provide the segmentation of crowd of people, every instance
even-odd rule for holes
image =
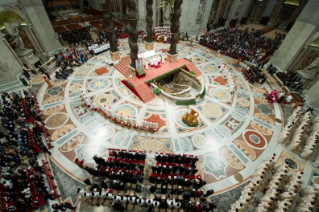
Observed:
[[[288,70],[287,72],[280,72],[276,73],[276,76],[281,80],[283,84],[293,90],[301,92],[303,88],[303,83],[301,81],[302,78],[296,73]]]
[[[92,39],[89,28],[83,28],[79,29],[73,29],[70,31],[65,31],[61,33],[61,36],[63,40],[67,41],[69,45],[74,44],[72,45],[76,46],[80,45],[85,46],[88,41],[89,43]]]
[[[93,183],[89,178],[83,181],[88,186],[84,189],[78,188],[79,199],[94,205],[99,205],[110,206],[117,210],[124,211],[124,208],[138,210],[139,207],[149,207],[150,212],[154,208],[167,209],[165,208],[177,209],[182,208],[191,211],[212,211],[217,206],[206,199],[215,192],[211,189],[203,192],[200,188],[207,183],[198,175],[196,179],[189,177],[198,171],[195,164],[198,160],[197,156],[192,157],[188,155],[158,154],[156,157],[156,164],[151,167],[152,171],[148,182],[144,180],[144,167],[146,154],[142,152],[116,151],[112,151],[107,159],[95,155],[93,158],[97,168],[83,167],[83,161],[75,160],[76,164],[88,171],[92,176],[95,181]],[[152,184],[149,189],[151,195],[147,198],[143,198],[145,191],[142,193],[143,185],[149,182]],[[101,183],[96,183],[96,180],[103,178]]]
[[[45,183],[45,179],[42,175],[44,172],[43,168],[37,161],[37,156],[41,150],[46,153],[51,154],[47,147],[43,144],[43,129],[38,122],[41,121],[41,116],[37,113],[33,97],[25,90],[23,90],[24,98],[15,92],[9,95],[8,91],[1,94],[1,110],[0,114],[1,122],[1,133],[0,162],[2,178],[0,185],[1,201],[1,207],[6,204],[2,211],[7,212],[12,211],[25,212],[38,207],[47,199],[54,199],[52,194],[54,191],[48,191]]]
[[[226,28],[220,31],[208,34],[203,35],[199,38],[201,42],[206,43],[210,45],[216,49],[225,51],[233,54],[243,59],[243,60],[247,60],[251,62],[256,63],[267,53],[279,48],[281,43],[284,38],[283,36],[278,39],[273,40],[260,36],[262,35],[261,31],[252,32],[248,32],[248,28],[244,31],[237,28],[232,28],[226,29]]]
[[[255,66],[251,66],[246,69],[246,77],[248,81],[252,83],[257,82],[261,83],[262,85],[266,80],[267,78],[265,74],[262,70]],[[247,75],[248,73],[248,77]]]

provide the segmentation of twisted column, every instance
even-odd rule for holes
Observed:
[[[127,30],[128,28],[129,37],[128,41],[131,50],[130,54],[131,62],[130,66],[135,68],[135,60],[138,59],[137,52],[138,54],[138,47],[137,45],[138,35],[136,27],[137,26],[136,11],[136,4],[135,0],[128,0],[127,3],[128,7],[128,11],[127,15],[128,25]]]
[[[145,41],[149,43],[153,42],[153,28],[152,30],[153,20],[152,18],[153,14],[153,10],[152,8],[153,0],[147,0],[146,4],[146,8],[147,12],[146,17],[147,26],[146,27],[147,35],[145,39]]]
[[[181,5],[183,2],[183,0],[175,0],[174,5],[174,12],[171,21],[171,34],[172,34],[170,42],[171,43],[169,52],[168,53],[172,55],[178,54],[177,53],[176,49],[177,45],[177,41],[179,37],[179,31],[180,23],[179,19],[181,15]]]
[[[105,2],[103,6],[103,8],[105,12],[104,16],[104,20],[106,24],[107,27],[106,30],[108,33],[110,46],[110,50],[111,52],[115,52],[119,51],[117,47],[116,37],[114,31],[114,24],[112,18],[112,13],[111,9],[110,0],[105,0]]]

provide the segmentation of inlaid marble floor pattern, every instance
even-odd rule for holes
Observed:
[[[282,154],[284,147],[277,143],[277,138],[284,124],[275,121],[282,120],[291,113],[291,106],[280,106],[276,103],[270,105],[263,95],[267,91],[271,91],[267,83],[254,85],[247,83],[240,71],[242,65],[237,66],[235,60],[199,45],[188,46],[186,42],[180,41],[177,47],[179,58],[186,58],[192,61],[201,72],[199,79],[206,88],[207,94],[203,99],[198,99],[196,105],[188,106],[179,106],[160,95],[148,103],[144,103],[120,82],[125,77],[113,67],[105,63],[106,59],[110,59],[110,54],[106,52],[91,59],[85,64],[80,67],[74,68],[74,73],[67,80],[57,81],[51,81],[54,87],[48,90],[41,77],[35,76],[30,81],[32,85],[31,89],[37,96],[40,107],[43,111],[43,118],[53,143],[52,155],[49,160],[58,183],[62,201],[69,201],[76,205],[76,188],[85,186],[82,181],[88,177],[88,173],[78,168],[72,161],[76,158],[84,159],[87,166],[94,166],[93,155],[105,156],[109,148],[116,148],[147,151],[149,157],[154,157],[156,151],[167,153],[186,154],[193,154],[198,156],[199,160],[197,164],[198,172],[207,183],[205,189],[215,189],[214,201],[218,201],[220,211],[225,210],[231,202],[235,202],[242,185],[234,178],[234,174],[240,174],[245,182],[268,154],[276,152],[278,157]],[[111,123],[95,112],[87,108],[81,96],[82,90],[88,98],[97,105],[101,103],[127,116],[136,117],[139,124],[145,119],[149,121],[156,121],[159,125],[158,133],[152,134],[125,129]],[[234,94],[230,93],[225,79],[218,70],[218,66],[221,61],[225,63],[234,77],[238,89]],[[182,122],[181,116],[191,108],[199,112],[199,125],[195,128],[189,127]],[[308,184],[316,175],[310,173],[319,173],[318,169],[313,168],[309,161],[300,160],[304,165],[305,175],[302,180]],[[121,57],[127,56],[130,50],[126,39],[121,39]],[[83,204],[79,210],[104,211],[103,207],[96,208]],[[155,43],[155,49],[169,49],[169,44]],[[288,151],[289,155],[285,156],[295,160],[299,157]],[[144,44],[139,43],[139,52],[145,51]],[[50,69],[53,78],[54,71]]]

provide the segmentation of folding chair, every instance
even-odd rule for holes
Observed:
[[[132,210],[133,209],[133,205],[134,204],[130,203],[127,205],[127,210]]]
[[[105,199],[101,198],[100,198],[98,202],[98,204],[102,204],[103,203]]]
[[[134,211],[139,211],[140,210],[140,206],[141,205],[137,204],[134,206]]]
[[[154,200],[154,194],[150,194],[150,199]]]
[[[109,205],[110,201],[109,199],[105,199],[103,203],[103,206],[105,206]]]

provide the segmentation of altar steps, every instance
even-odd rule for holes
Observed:
[[[130,61],[130,56],[126,56],[126,57],[121,58],[120,62],[115,66],[115,69],[120,72],[120,73],[126,77],[129,77],[130,73],[130,70],[128,66],[130,64],[131,60]]]

